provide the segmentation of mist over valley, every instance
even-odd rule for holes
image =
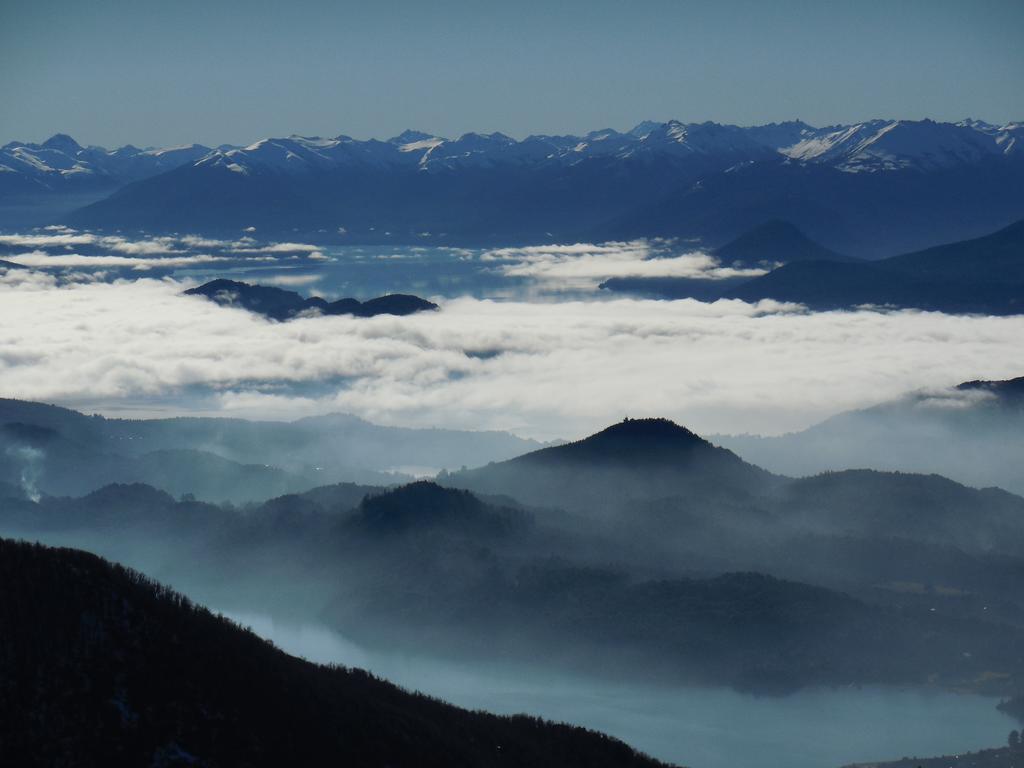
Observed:
[[[0,763],[21,768],[248,768],[343,765],[359,768],[1010,768],[1024,762],[1024,47],[1024,6],[1014,0],[908,0],[883,7],[834,2],[718,0],[491,4],[464,2],[133,3],[0,2],[0,562]]]

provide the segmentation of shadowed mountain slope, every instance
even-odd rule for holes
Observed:
[[[751,301],[766,299],[797,302],[819,310],[848,308],[863,305],[906,307],[946,312],[1006,315],[1024,313],[1024,224],[1022,220],[987,236],[940,246],[872,262],[846,263],[822,261],[793,262],[727,291],[725,296]]]
[[[771,484],[775,479],[764,470],[744,462],[730,451],[714,446],[690,431],[665,419],[627,419],[596,434],[578,441],[537,451],[506,461],[448,475],[438,480],[446,484],[488,494],[504,494],[535,506],[558,506],[573,510],[600,511],[631,501],[672,496],[714,496],[741,497]]]
[[[819,260],[838,261],[856,261],[850,257],[831,250],[810,239],[798,228],[789,222],[778,220],[771,220],[746,232],[734,240],[714,250],[713,253],[724,265],[742,267],[773,266],[782,263]]]
[[[529,717],[499,717],[467,711],[401,690],[358,670],[317,666],[284,654],[268,643],[140,575],[81,551],[51,549],[0,539],[0,676],[0,736],[5,762],[22,766],[76,765],[261,766],[339,764],[361,766],[657,766],[616,740],[581,729],[549,724]]]

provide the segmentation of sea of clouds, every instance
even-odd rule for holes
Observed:
[[[203,413],[262,418],[290,418],[342,410],[388,424],[507,429],[539,438],[576,437],[628,416],[667,416],[703,433],[776,432],[798,429],[838,412],[887,400],[916,389],[946,387],[967,379],[1017,376],[1024,317],[976,317],[909,311],[808,312],[794,304],[635,300],[498,301],[464,298],[442,300],[442,311],[403,317],[320,317],[280,323],[181,293],[195,282],[168,277],[97,280],[94,275],[11,269],[0,276],[0,396],[53,402],[111,413]]]

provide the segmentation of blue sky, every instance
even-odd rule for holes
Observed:
[[[579,132],[604,127],[625,129],[644,119],[759,123],[797,118],[819,125],[878,117],[957,119],[970,116],[997,122],[1024,118],[1024,2],[1013,0],[846,2],[636,0],[632,1],[490,2],[381,0],[359,3],[300,0],[292,3],[225,1],[0,0],[0,140],[40,140],[59,130],[88,144],[246,143],[272,134],[391,136],[410,126],[443,135],[500,130],[517,137],[533,133]]]

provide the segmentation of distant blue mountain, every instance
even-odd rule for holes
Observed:
[[[630,277],[610,279],[600,285],[606,290],[673,299],[688,298],[711,301],[722,298],[736,298],[751,302],[767,299],[802,304],[816,310],[845,309],[864,305],[931,310],[953,313],[975,313],[1001,315],[1024,314],[1024,219],[989,235],[873,261],[858,260],[838,254],[806,238],[799,230],[786,222],[770,222],[747,233],[713,252],[725,266],[770,268],[763,276],[742,276],[717,280],[667,277],[651,278]]]
[[[751,301],[768,298],[784,301],[795,301],[816,309],[836,309],[868,304],[965,313],[1006,314],[1024,314],[1024,219],[997,232],[980,238],[948,244],[873,262],[810,261],[790,263],[730,290],[724,295]]]

